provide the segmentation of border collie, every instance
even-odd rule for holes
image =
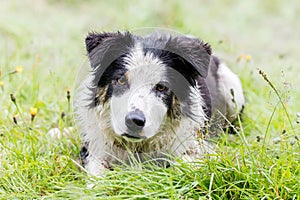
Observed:
[[[207,153],[214,152],[204,137],[206,130],[211,133],[212,128],[207,128],[208,124],[213,124],[222,127],[227,122],[232,122],[244,107],[244,96],[239,78],[223,63],[217,57],[213,56],[210,45],[196,38],[189,36],[157,32],[144,36],[135,35],[129,32],[96,33],[92,31],[86,38],[86,48],[91,68],[90,72],[79,88],[76,94],[75,106],[77,119],[82,140],[82,147],[80,155],[84,166],[88,173],[99,176],[105,169],[111,169],[113,164],[123,163],[129,163],[132,157],[140,161],[153,160],[160,164],[167,160],[168,155],[185,158],[198,158]]]

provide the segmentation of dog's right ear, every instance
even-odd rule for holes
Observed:
[[[89,55],[90,54],[94,48],[101,44],[105,39],[113,37],[117,34],[113,33],[102,33],[90,32],[86,38],[85,40],[86,48],[87,51]]]
[[[117,58],[125,53],[130,47],[133,44],[132,39],[132,35],[128,32],[112,32],[114,33],[109,32],[99,33],[98,33],[93,32],[89,33],[85,40],[86,48],[91,65],[92,68],[94,68],[101,65],[102,68],[107,66],[113,61]]]

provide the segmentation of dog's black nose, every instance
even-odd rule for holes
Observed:
[[[142,130],[142,129],[145,125],[146,121],[145,117],[142,111],[138,110],[136,110],[128,113],[125,118],[125,123],[127,127],[129,130],[134,132]]]

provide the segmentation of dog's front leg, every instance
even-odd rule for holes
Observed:
[[[106,156],[97,155],[94,153],[88,150],[89,143],[85,142],[82,146],[80,153],[81,162],[84,167],[90,175],[98,176],[104,173],[104,171],[109,170],[107,169],[111,170],[112,168],[110,164],[110,161],[111,159],[104,157]]]
[[[87,162],[85,166],[85,168],[90,175],[96,176],[100,176],[104,174],[106,170],[112,170],[112,168],[110,164],[107,160],[103,159],[99,159],[92,156],[88,156],[87,158]]]

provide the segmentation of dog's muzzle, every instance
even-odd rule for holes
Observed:
[[[145,125],[146,121],[145,117],[142,111],[138,110],[134,110],[136,111],[129,112],[126,116],[125,119],[125,123],[127,127],[127,133],[122,134],[122,136],[125,136],[130,138],[139,139],[143,139],[147,138],[145,136],[141,136],[140,134]]]

